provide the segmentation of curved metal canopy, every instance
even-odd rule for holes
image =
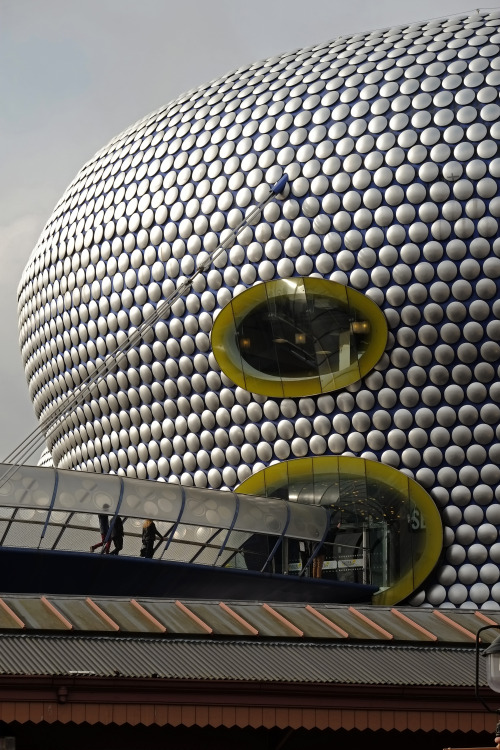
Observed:
[[[217,560],[223,564],[226,555],[221,559],[220,551],[228,544],[230,536],[233,550],[251,533],[319,542],[325,535],[329,521],[328,511],[323,508],[291,503],[279,498],[258,497],[147,480],[38,467],[0,464],[0,514],[4,528],[0,544],[10,546],[20,546],[67,547],[67,543],[59,543],[62,534],[52,529],[50,544],[39,544],[51,527],[95,531],[97,523],[96,514],[117,515],[133,520],[149,518],[166,527],[170,541],[179,542],[173,555],[175,559],[192,559],[200,554],[208,540],[219,549]],[[25,532],[30,522],[44,527],[40,535]],[[70,547],[88,550],[87,541],[75,542]],[[140,521],[132,524],[136,537],[140,532]],[[189,543],[189,549],[181,553],[183,543]],[[14,525],[19,528],[12,534]]]

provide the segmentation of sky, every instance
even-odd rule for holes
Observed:
[[[286,0],[254,0],[250,3],[236,0],[55,0],[0,0],[0,462],[36,427],[19,351],[17,325],[17,287],[24,267],[43,228],[60,196],[86,161],[117,134],[142,117],[187,91],[237,68],[271,56],[356,33],[472,11],[470,0],[421,0],[418,4],[400,0]],[[29,463],[36,463],[39,455],[34,455]]]

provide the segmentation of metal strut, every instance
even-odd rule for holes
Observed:
[[[196,278],[202,274],[207,272],[215,259],[233,243],[241,233],[273,198],[283,192],[288,181],[288,177],[285,173],[270,189],[269,195],[252,209],[245,219],[243,219],[213,251],[207,252],[207,256],[194,273],[184,281],[130,334],[125,338],[123,342],[96,367],[95,371],[80,383],[54,411],[50,416],[43,420],[39,424],[22,443],[9,454],[4,462],[13,466],[0,477],[0,488],[17,471],[16,467],[23,465],[28,459],[47,439],[56,429],[61,427],[61,422],[70,416],[74,410],[84,402],[89,394],[116,366],[120,358],[128,353],[130,349],[137,345],[158,321],[166,317],[175,302],[190,291]]]

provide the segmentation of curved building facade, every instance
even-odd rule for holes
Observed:
[[[326,457],[356,457],[361,475],[368,461],[388,467],[431,494],[444,524],[443,555],[434,573],[412,600],[413,604],[499,608],[500,598],[500,380],[500,326],[499,155],[500,13],[487,11],[347,37],[249,65],[184,95],[128,128],[85,164],[55,208],[29,260],[19,286],[20,343],[30,392],[38,420],[50,420],[67,395],[98,369],[177,287],[186,291],[113,368],[59,430],[48,435],[48,446],[55,466],[219,489],[233,489],[278,462],[294,477],[293,461]],[[252,210],[286,173],[287,187],[258,212]],[[224,240],[227,244],[208,270],[183,286]],[[301,487],[290,480],[290,494],[310,491],[301,469]],[[401,512],[399,523],[420,524],[412,510]],[[358,492],[348,476],[344,506]],[[313,492],[311,502],[322,504],[322,494]]]

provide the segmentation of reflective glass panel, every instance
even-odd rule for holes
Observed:
[[[320,547],[309,546],[309,557],[321,555],[324,559],[322,578],[379,586],[379,591],[374,597],[374,604],[396,604],[411,594],[425,579],[435,566],[442,549],[442,526],[439,513],[432,499],[416,482],[394,468],[375,462],[353,457],[315,457],[295,460],[272,466],[247,479],[239,488],[238,492],[279,497],[300,504],[322,506],[330,513],[329,530]],[[308,562],[289,541],[286,557],[289,573],[299,573]]]
[[[272,396],[290,397],[316,394],[342,388],[358,380],[372,369],[384,351],[387,338],[387,328],[383,314],[373,302],[360,293],[335,282],[313,278],[293,278],[268,282],[255,286],[233,299],[219,314],[212,332],[212,347],[221,369],[235,382],[250,391]]]
[[[121,517],[125,525],[124,554],[139,555],[143,519],[154,520],[159,536],[155,557],[185,561],[208,562],[218,565],[230,564],[245,567],[238,548],[250,537],[262,537],[268,546],[259,569],[268,557],[270,549],[282,535],[317,543],[324,535],[328,518],[323,508],[286,503],[280,498],[238,496],[233,493],[116,476],[37,467],[15,467],[0,464],[0,474],[3,478],[0,500],[0,545],[88,551],[100,536],[98,515],[108,516],[108,522],[115,514]]]

